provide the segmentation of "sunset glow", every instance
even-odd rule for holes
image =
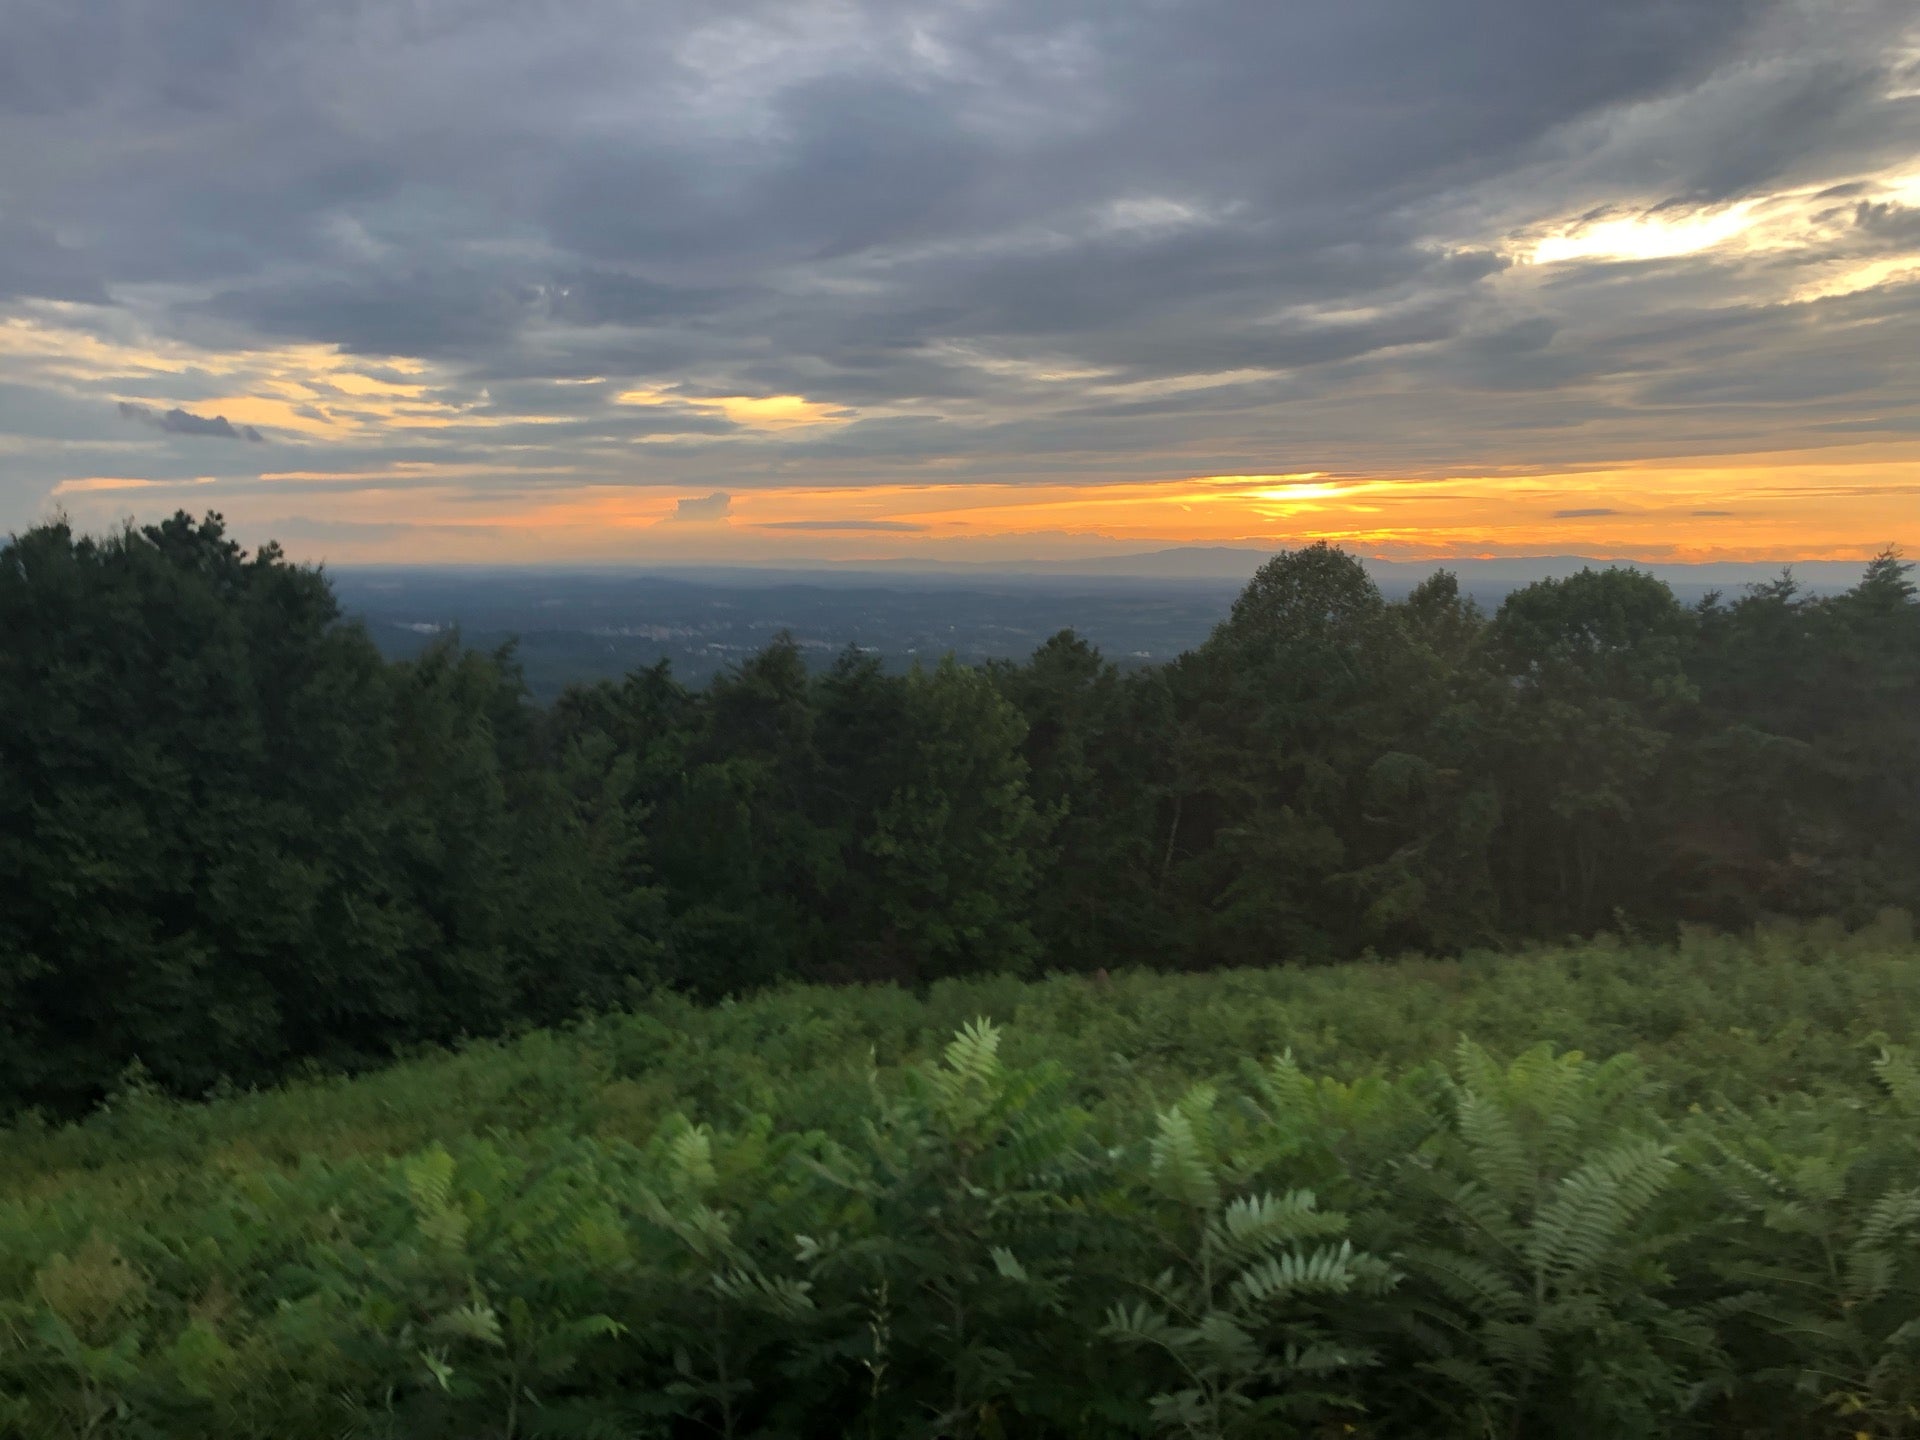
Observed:
[[[1649,215],[1607,220],[1543,239],[1534,249],[1530,259],[1541,264],[1582,259],[1631,261],[1668,258],[1698,253],[1741,235],[1752,223],[1751,206],[1738,206],[1719,211],[1700,213],[1672,219]]]
[[[1324,539],[1389,559],[1570,553],[1674,561],[1862,558],[1907,531],[1920,507],[1920,476],[1901,460],[1780,457],[1772,462],[1442,478],[1379,477],[1275,483],[1274,476],[1202,476],[1133,483],[880,485],[772,489],[736,494],[725,517],[693,524],[674,517],[681,492],[671,488],[572,483],[560,473],[535,488],[474,489],[487,477],[463,472],[369,475],[288,473],[228,507],[243,520],[284,507],[273,488],[297,489],[303,512],[383,529],[346,547],[322,547],[331,559],[484,561],[532,551],[561,560],[775,561],[804,555],[852,561],[923,554],[938,558],[1020,559],[1194,545],[1284,547]],[[130,494],[193,506],[213,481],[91,477],[62,482],[56,494],[74,512],[108,516]]]
[[[0,532],[62,513],[83,527],[217,508],[241,536],[311,559],[759,563],[1072,558],[1196,544],[1275,548],[1323,538],[1385,556],[1537,554],[1778,561],[1920,547],[1920,29],[1895,6],[1833,26],[1779,14],[1669,33],[1668,19],[1622,22],[1620,49],[1595,48],[1578,11],[1547,8],[1494,25],[1527,60],[1488,77],[1483,35],[1426,31],[1412,65],[1403,16],[1250,10],[1198,31],[1174,9],[1117,0],[1126,23],[1085,27],[1046,15],[1011,49],[996,6],[876,10],[802,0],[761,17],[580,5],[563,16],[447,10],[444,33],[386,24],[387,0],[347,1],[379,43],[306,12],[263,13],[234,40],[252,59],[175,84],[168,37],[131,21],[109,85],[48,40],[45,106],[0,119]]]

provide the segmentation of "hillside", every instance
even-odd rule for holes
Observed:
[[[438,639],[396,661],[344,614],[326,576],[187,516],[94,539],[53,523],[0,546],[0,1115],[0,1437],[532,1440],[536,1437],[1346,1437],[1909,1437],[1920,1422],[1920,959],[1908,917],[1920,906],[1920,593],[1891,552],[1835,596],[1780,583],[1690,606],[1650,575],[1593,568],[1517,588],[1488,616],[1445,574],[1391,599],[1353,556],[1320,544],[1266,561],[1206,639],[1165,663],[1120,668],[1069,632],[1015,661],[892,668],[855,649],[822,670],[786,635],[695,688],[661,665],[535,702],[513,657]]]
[[[662,996],[625,1015],[413,1060],[374,1074],[181,1105],[134,1083],[84,1124],[0,1131],[0,1430],[30,1436],[1015,1435],[1906,1435],[1912,1422],[1920,1288],[1920,1078],[1902,1050],[1920,1030],[1920,952],[1902,915],[1866,932],[1784,928],[1742,942],[1693,936],[1679,950],[1608,943],[1520,955],[1187,976],[947,981],[920,998],[892,988],[789,988],[712,1008]]]
[[[968,975],[1326,964],[1370,955],[1522,947],[1611,930],[1670,939],[1689,924],[1739,933],[1780,918],[1864,925],[1885,908],[1920,911],[1920,593],[1896,554],[1882,555],[1843,594],[1819,595],[1785,581],[1695,606],[1646,573],[1588,569],[1515,589],[1488,615],[1445,573],[1390,599],[1353,555],[1319,544],[1268,559],[1209,633],[1166,661],[1119,666],[1074,632],[1052,634],[1023,661],[924,657],[904,672],[857,648],[822,666],[797,636],[776,634],[700,686],[661,664],[536,701],[513,654],[479,652],[444,634],[407,659],[389,659],[341,607],[328,576],[229,538],[219,516],[179,516],[96,539],[52,523],[0,545],[0,1116],[29,1106],[82,1115],[136,1062],[171,1095],[266,1084],[307,1067],[370,1069],[413,1047],[560,1023],[666,988],[712,1000],[797,981],[927,984]]]

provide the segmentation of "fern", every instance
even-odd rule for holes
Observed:
[[[1901,1436],[1920,1428],[1920,1210],[1920,1154],[1911,1137],[1910,1061],[1890,1051],[1873,1068],[1883,1090],[1876,1109],[1832,1112],[1826,1125],[1810,1127],[1804,1105],[1742,1120],[1745,1131],[1713,1136],[1705,1147],[1731,1217],[1715,1271],[1742,1290],[1723,1307],[1721,1323],[1731,1343],[1750,1355],[1755,1389],[1773,1384],[1772,1403],[1790,1412],[1804,1396],[1867,1436]],[[1897,1117],[1897,1126],[1862,1126],[1878,1116]]]
[[[1894,1043],[1868,1068],[1874,1026],[1905,1041],[1914,959],[1693,936],[1684,954],[1627,948],[1334,971],[945,983],[929,992],[795,990],[707,1010],[667,996],[590,1027],[198,1107],[123,1097],[96,1123],[0,1132],[0,1436],[213,1440],[822,1434],[1075,1440],[1097,1435],[1436,1437],[1713,1434],[1883,1440],[1920,1434],[1920,1161],[1912,1052]],[[1603,1054],[1633,1043],[1645,1062],[1455,1043],[1462,1028],[1510,1046],[1549,1026]]]
[[[447,1254],[457,1254],[463,1249],[469,1220],[453,1204],[452,1183],[456,1168],[454,1159],[443,1146],[436,1145],[405,1164],[405,1177],[420,1235],[434,1248]]]
[[[1524,1250],[1534,1271],[1552,1282],[1598,1273],[1628,1236],[1630,1226],[1660,1197],[1677,1168],[1669,1147],[1653,1140],[1633,1139],[1602,1152],[1559,1181],[1533,1215]]]
[[[1171,1197],[1205,1209],[1218,1201],[1219,1191],[1205,1130],[1218,1093],[1211,1087],[1202,1086],[1191,1090],[1179,1105],[1159,1114],[1156,1134],[1150,1146],[1151,1172],[1157,1188]]]
[[[1680,1172],[1671,1144],[1652,1136],[1620,1133],[1645,1085],[1631,1061],[1596,1065],[1581,1056],[1535,1049],[1502,1068],[1480,1048],[1462,1042],[1448,1087],[1454,1124],[1434,1137],[1401,1176],[1435,1197],[1449,1220],[1450,1244],[1425,1241],[1406,1250],[1402,1261],[1415,1284],[1426,1291],[1433,1323],[1419,1328],[1423,1373],[1455,1383],[1458,1416],[1494,1427],[1531,1430],[1577,1386],[1617,1433],[1649,1432],[1677,1416],[1711,1364],[1704,1321],[1664,1299],[1657,1253],[1672,1231],[1645,1224]]]
[[[1898,1111],[1903,1115],[1920,1116],[1920,1062],[1916,1062],[1911,1051],[1899,1046],[1890,1045],[1881,1050],[1879,1058],[1873,1062],[1873,1072]]]

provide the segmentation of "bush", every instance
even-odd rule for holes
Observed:
[[[1697,938],[1682,952],[1606,946],[1520,957],[1182,977],[951,982],[918,999],[893,989],[792,989],[710,1009],[664,997],[631,1014],[336,1080],[182,1106],[136,1080],[85,1124],[0,1131],[0,1433],[28,1436],[1373,1436],[1903,1436],[1920,1427],[1920,1077],[1909,1049],[1920,952],[1883,937],[1779,932],[1746,944]]]

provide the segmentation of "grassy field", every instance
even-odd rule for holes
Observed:
[[[1920,953],[1902,916],[1860,934],[1816,929],[1331,968],[946,983],[930,991],[787,989],[708,1009],[665,996],[627,1015],[199,1105],[168,1103],[133,1083],[85,1124],[0,1130],[0,1434],[93,1436],[976,1435],[1920,1435],[1920,1082],[1905,1051],[1920,1026]]]

